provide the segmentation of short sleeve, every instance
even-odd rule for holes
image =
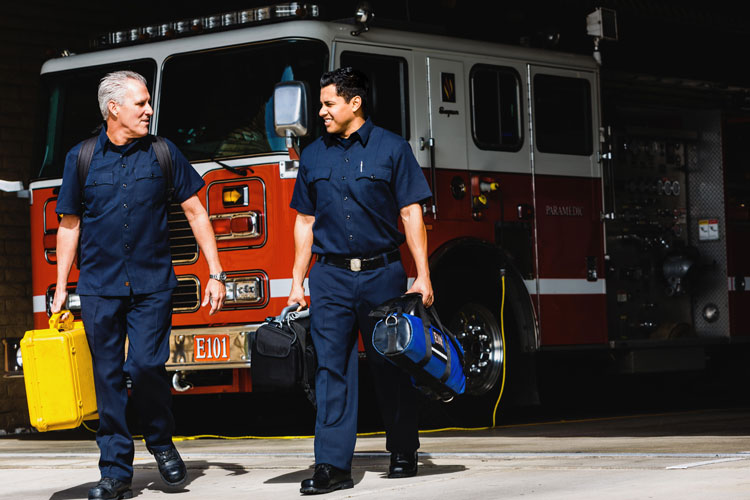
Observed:
[[[182,203],[198,192],[205,184],[204,180],[193,167],[187,159],[176,146],[176,145],[167,139],[165,139],[171,153],[173,164],[173,189],[174,187],[173,200],[176,203]]]
[[[58,196],[55,212],[59,215],[76,215],[80,216],[82,212],[82,189],[78,178],[77,163],[78,154],[81,148],[81,143],[71,149],[66,156],[65,160],[62,183]]]
[[[394,168],[392,180],[392,184],[397,204],[399,209],[414,203],[419,203],[433,196],[423,173],[408,143],[399,137],[399,143],[394,152],[393,162]]]
[[[318,143],[314,143],[304,150],[300,160],[300,165],[295,183],[290,207],[300,213],[307,215],[315,215],[315,207],[310,195],[308,183],[309,158],[316,155],[311,155],[311,148],[316,147]]]

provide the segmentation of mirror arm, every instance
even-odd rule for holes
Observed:
[[[290,159],[294,160],[298,160],[300,156],[299,139],[288,129],[285,136],[286,146],[290,155]]]

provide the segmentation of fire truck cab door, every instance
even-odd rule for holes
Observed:
[[[464,66],[462,62],[442,59],[426,56],[429,109],[429,128],[431,137],[434,141],[435,155],[435,168],[467,169],[467,133],[466,96],[464,80]]]

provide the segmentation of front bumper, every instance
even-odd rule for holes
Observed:
[[[189,328],[173,328],[170,337],[170,356],[165,368],[170,371],[226,369],[231,368],[250,368],[251,339],[260,324],[252,325],[241,325],[207,328],[203,327]],[[206,361],[196,360],[196,336],[222,336],[227,335],[228,355],[225,361],[210,360]]]

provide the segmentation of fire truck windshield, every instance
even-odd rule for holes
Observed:
[[[97,102],[97,90],[100,79],[109,72],[121,70],[131,70],[142,74],[147,80],[149,91],[153,94],[153,84],[156,71],[156,61],[146,60],[131,61],[46,74],[41,77],[44,95],[42,105],[42,115],[45,121],[40,129],[43,136],[41,140],[41,168],[35,173],[37,178],[61,178],[66,154],[70,148],[92,134],[103,121]]]
[[[284,139],[274,133],[272,91],[276,83],[289,80],[306,81],[311,93],[310,102],[316,104],[320,75],[326,70],[328,63],[328,50],[325,44],[319,41],[293,39],[177,55],[169,58],[164,64],[158,115],[158,134],[172,140],[190,161],[197,161],[286,151]],[[308,140],[320,133],[320,120],[313,119],[314,115],[307,122],[315,124]],[[317,112],[317,106],[313,104],[308,108],[311,114]]]

